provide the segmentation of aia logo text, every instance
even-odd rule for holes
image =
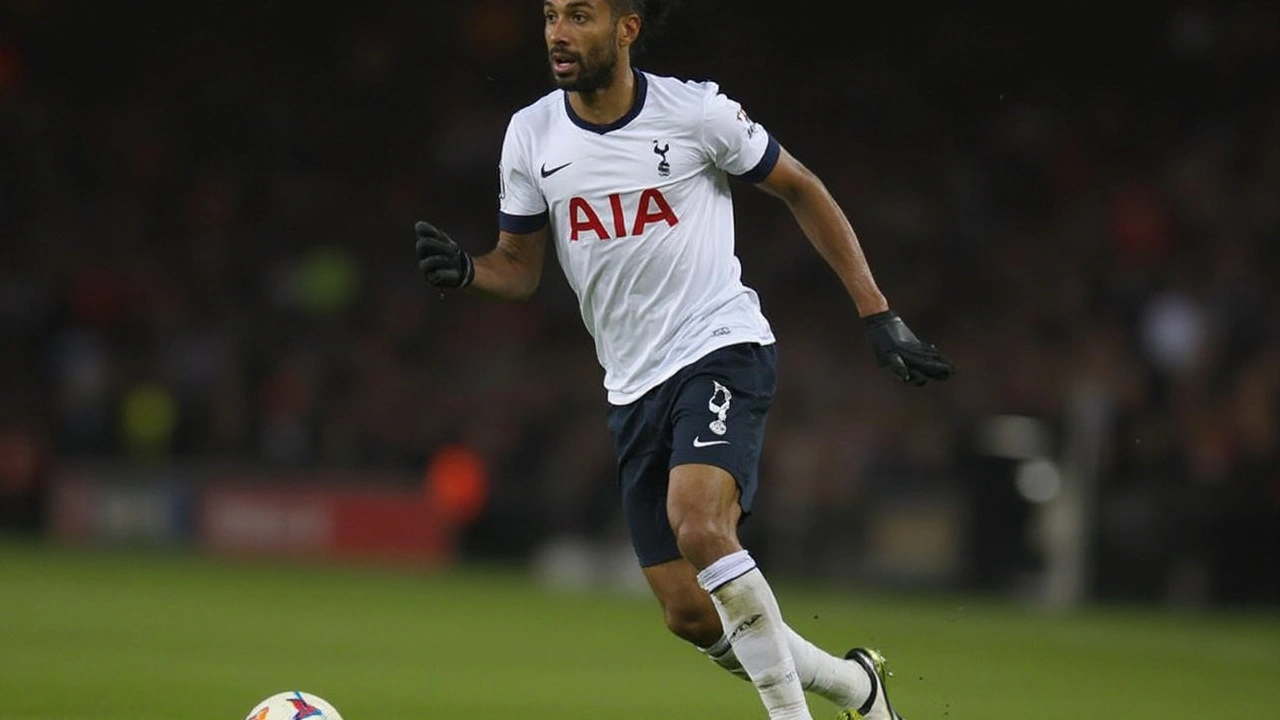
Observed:
[[[669,227],[677,226],[679,219],[662,192],[654,187],[642,190],[633,205],[631,199],[637,197],[637,193],[629,193],[624,202],[624,196],[616,193],[607,196],[608,207],[596,208],[585,198],[578,196],[570,198],[568,206],[570,241],[577,241],[584,238],[602,240],[641,235],[650,224],[665,223]],[[634,206],[634,212],[629,214],[626,209]]]

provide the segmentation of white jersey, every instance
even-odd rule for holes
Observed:
[[[504,140],[500,170],[500,229],[525,234],[549,226],[561,268],[578,298],[582,319],[594,340],[610,404],[629,404],[692,362],[721,347],[744,342],[773,343],[775,338],[754,291],[743,285],[737,257],[729,174],[758,183],[774,168],[780,151],[778,143],[712,82],[685,81],[636,71],[636,100],[630,113],[606,126],[590,124],[572,112],[566,92],[556,90],[514,114]]]

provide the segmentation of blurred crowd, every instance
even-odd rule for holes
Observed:
[[[976,430],[994,416],[1038,418],[1063,450],[1084,401],[1099,438],[1094,534],[1099,596],[1280,602],[1280,225],[1280,14],[1269,4],[1186,3],[1084,17],[1079,9],[992,15],[957,9],[936,16],[850,9],[856,22],[824,25],[812,13],[744,12],[742,3],[710,0],[686,5],[636,62],[649,71],[715,81],[825,181],[848,212],[889,301],[916,331],[954,359],[960,372],[949,384],[905,389],[874,366],[852,305],[779,201],[737,185],[738,252],[780,340],[780,388],[766,444],[758,542],[802,549],[815,574],[839,565],[833,538],[897,498],[940,495],[969,508],[970,544],[986,548],[987,580],[998,585],[1036,565],[1027,543],[1026,503],[993,485]],[[412,221],[428,218],[476,253],[496,239],[496,163],[508,115],[549,90],[537,3],[509,0],[462,3],[371,3],[327,10],[297,3],[221,3],[199,8],[144,2],[126,12],[109,5],[40,0],[0,6],[0,492],[28,487],[65,460],[106,459],[143,463],[222,459],[286,468],[422,468],[436,448],[459,441],[476,449],[490,467],[492,500],[472,542],[502,552],[551,533],[615,536],[618,524],[601,373],[571,294],[552,260],[534,301],[510,306],[427,289],[413,264]]]

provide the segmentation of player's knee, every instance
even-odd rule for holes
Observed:
[[[723,523],[710,520],[690,520],[682,523],[675,531],[677,545],[683,556],[691,561],[699,569],[739,548],[735,532]]]
[[[668,630],[678,637],[699,647],[709,647],[720,639],[722,632],[720,620],[713,607],[708,603],[672,603],[664,606],[664,619]]]

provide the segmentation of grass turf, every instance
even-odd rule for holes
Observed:
[[[603,717],[669,720],[765,717],[754,692],[666,633],[652,599],[542,590],[517,572],[471,568],[443,572],[226,562],[179,554],[71,551],[3,542],[0,546],[0,720],[240,720],[257,700],[287,688],[315,692],[335,704],[347,720],[516,718],[532,720]],[[1078,720],[1084,717],[1161,720],[1177,717],[1275,717],[1280,710],[1280,614],[1197,613],[1131,608],[1096,608],[1063,614],[989,600],[883,595],[781,585],[775,588],[790,624],[818,644],[841,653],[854,643],[882,647],[896,672],[890,686],[896,707],[909,720]],[[816,696],[810,700],[816,718],[834,717],[835,709]]]

